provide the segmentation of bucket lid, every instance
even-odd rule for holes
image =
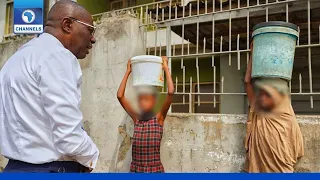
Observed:
[[[271,26],[277,26],[290,28],[295,30],[298,31],[298,26],[292,23],[285,22],[281,21],[268,21],[270,22],[266,22],[258,24],[254,26],[253,31],[254,31],[260,28]]]
[[[158,56],[146,55],[139,55],[141,56],[136,56],[131,59],[131,63],[144,62],[142,61],[147,62],[151,62],[162,63],[162,58]]]

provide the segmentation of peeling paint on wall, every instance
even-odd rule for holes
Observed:
[[[122,125],[124,126],[119,126],[118,130],[123,139],[120,145],[117,161],[117,163],[124,160],[126,156],[127,156],[129,151],[132,144],[132,137],[127,133],[126,128],[126,124]]]

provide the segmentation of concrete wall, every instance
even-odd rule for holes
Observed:
[[[128,16],[121,17],[115,17],[104,19],[103,24],[99,27],[96,35],[98,40],[89,56],[85,59],[80,61],[81,66],[83,70],[82,107],[81,107],[84,117],[84,126],[87,131],[99,148],[101,153],[96,172],[128,172],[131,159],[131,139],[133,128],[133,124],[122,109],[116,98],[116,92],[121,79],[125,71],[127,60],[134,55],[143,54],[145,51],[142,40],[141,31],[138,27],[138,21]],[[237,172],[241,171],[245,158],[245,154],[243,144],[245,132],[245,127],[246,115],[224,115],[180,114],[172,114],[167,119],[165,123],[165,130],[161,150],[161,156],[166,172]],[[297,166],[296,170],[306,172],[320,172],[320,134],[319,130],[320,126],[320,117],[299,116],[298,118],[304,136],[305,144],[305,156]],[[18,48],[29,39],[20,39],[10,43],[0,44],[0,67]],[[0,158],[0,167],[4,167],[6,160]]]
[[[6,15],[6,0],[0,0],[0,42],[2,41],[5,31]]]
[[[246,115],[224,115],[176,114],[167,118],[165,125],[165,132],[162,142],[161,157],[166,171],[171,172],[238,172],[242,170],[245,159],[244,143]],[[320,151],[320,132],[317,130],[320,126],[320,122],[319,117],[298,116],[298,120],[304,137],[305,147],[305,156],[300,160],[295,169],[299,172],[320,172],[320,163],[319,159]]]

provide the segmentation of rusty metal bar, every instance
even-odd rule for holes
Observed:
[[[156,22],[158,22],[159,10],[159,3],[157,3],[156,10]]]
[[[178,7],[179,6],[175,5],[175,19],[179,18],[178,17]]]
[[[175,90],[175,93],[178,93],[178,77],[176,76]]]
[[[176,44],[174,40],[173,42],[173,56],[175,56],[176,52]]]
[[[212,52],[216,51],[215,50],[215,46],[214,48],[215,41],[214,43],[215,39],[215,19],[213,14],[212,19]],[[215,64],[215,58],[213,54],[212,57],[212,68]],[[319,36],[320,38],[320,35]]]
[[[203,53],[206,53],[206,38],[204,36],[203,43]]]
[[[247,49],[251,48],[250,47],[250,12],[248,9],[247,14]],[[245,53],[247,54],[247,65],[249,61],[249,52]],[[249,0],[248,1],[248,6],[249,4]]]
[[[164,14],[164,9],[162,9],[162,21],[165,21]]]
[[[313,91],[312,74],[312,66],[311,51],[311,47],[308,47],[308,60],[309,76],[309,83],[310,93],[314,92]],[[311,13],[310,0],[308,0],[308,8],[307,6],[308,10],[308,45],[312,44],[311,43]],[[313,96],[310,96],[310,100],[311,108],[313,108]]]
[[[213,84],[214,82],[213,87],[213,93],[216,93],[216,66],[214,66],[213,69]],[[214,94],[214,109],[216,106],[216,97]]]
[[[184,0],[181,0],[181,3],[183,7],[183,16],[182,16],[184,19],[185,15],[185,11]]]
[[[224,76],[222,76],[221,79],[221,93],[224,94]]]
[[[207,10],[208,8],[208,4],[207,0],[205,0],[205,14],[209,13],[208,12]]]
[[[183,66],[183,93],[185,93],[185,66]],[[183,95],[183,104],[185,104],[185,95]]]
[[[240,50],[239,52],[240,48],[239,50],[240,46],[240,34],[238,34],[237,37],[237,53],[238,51],[237,56],[237,60],[238,64],[237,62],[238,66],[238,70],[240,70],[241,63],[240,65],[241,62],[239,61],[241,61],[240,56]]]
[[[170,0],[169,5],[169,20],[171,20],[172,6],[172,0]]]
[[[201,14],[200,13],[200,5],[199,0],[197,0],[197,15]]]
[[[299,93],[302,93],[302,76],[300,72],[299,77]]]
[[[231,51],[232,46],[231,48],[232,43],[231,45],[232,33],[232,29],[231,25],[232,27],[231,22],[231,14],[230,12],[229,19],[229,51]],[[232,62],[231,54],[229,54],[229,66],[231,66],[231,60]]]
[[[199,70],[200,72],[198,64],[196,68],[197,72],[197,89],[198,91],[196,92],[200,93],[200,74]],[[200,106],[200,96],[198,96],[198,106]],[[198,62],[198,59],[197,60]]]
[[[193,88],[192,83],[192,76],[190,76],[190,83],[189,81],[190,84],[189,93],[190,91],[189,96],[189,113],[192,113],[192,103],[193,105],[192,98],[192,92],[193,94],[192,90],[192,86]]]
[[[156,30],[155,31],[155,40],[154,53],[155,57],[157,54],[157,44],[158,34],[158,30],[157,26],[155,26]]]
[[[286,22],[289,22],[289,6],[287,2],[286,7]]]

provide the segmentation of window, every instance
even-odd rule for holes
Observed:
[[[12,34],[13,32],[13,15],[14,17],[13,12],[13,0],[7,0],[6,5],[6,19],[5,30],[5,34]]]
[[[214,104],[214,96],[210,95],[191,95],[191,107],[189,103],[190,99],[190,98],[189,94],[184,95],[180,94],[175,94],[174,97],[172,105],[172,112],[179,113],[189,113],[191,110],[191,113],[219,113],[220,111],[220,102],[219,100],[220,98],[217,94]],[[201,91],[201,93],[212,93],[213,91],[213,82],[200,82],[199,84]],[[186,83],[185,86],[185,93],[189,93],[190,91],[190,83]],[[192,92],[195,93],[197,92],[197,83],[192,83]],[[183,92],[183,84],[178,84],[177,87],[178,92]],[[216,83],[216,87],[218,93],[219,91],[219,83]],[[198,100],[200,101],[200,105],[198,104]]]
[[[173,81],[179,83],[175,83],[176,91],[179,92],[174,95],[172,106],[172,112],[177,113],[212,113],[220,113],[220,95],[216,95],[215,97],[211,94],[200,94],[202,95],[194,94],[188,94],[191,93],[197,93],[198,91],[196,60],[194,59],[185,59],[183,63],[185,67],[185,87],[183,91],[183,70],[181,68],[181,60],[177,59],[172,61],[172,73]],[[201,93],[214,93],[214,88],[213,69],[211,63],[211,59],[203,58],[199,58],[199,63],[198,61],[200,71],[199,74],[199,85]],[[220,92],[220,81],[219,83],[220,75],[220,63],[216,57],[216,75],[217,75],[215,83],[216,94]],[[192,84],[190,89],[190,79],[192,76]],[[183,92],[185,93],[183,96]]]
[[[136,4],[136,0],[111,0],[110,5],[111,3],[111,10],[115,10],[122,9],[128,7],[135,6]]]

